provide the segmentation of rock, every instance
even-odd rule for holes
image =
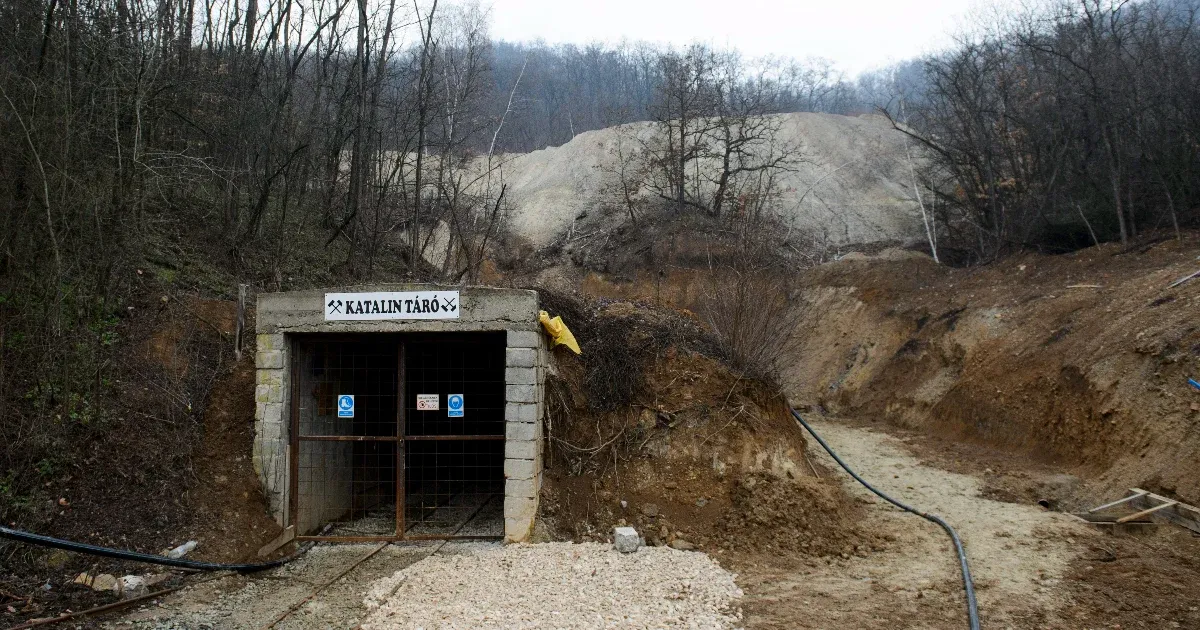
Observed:
[[[83,585],[91,588],[97,591],[110,591],[116,588],[118,581],[115,576],[108,574],[93,575],[86,572],[80,574],[75,578],[74,583]]]
[[[144,595],[149,594],[149,588],[144,577],[133,575],[128,575],[121,577],[117,584],[117,593],[123,599],[130,599]]]
[[[636,552],[640,546],[641,541],[637,531],[631,527],[618,527],[614,529],[614,548],[621,553],[629,553]]]
[[[674,549],[685,551],[690,551],[696,549],[695,545],[685,540],[677,538],[670,542],[669,546]]]
[[[652,503],[646,503],[641,508],[641,513],[645,516],[649,518],[657,517],[659,513],[659,509],[657,505]]]
[[[153,586],[166,581],[173,577],[171,573],[160,573],[156,574],[146,574],[142,576],[147,586]]]
[[[167,552],[166,557],[173,559],[178,559],[184,557],[198,546],[198,541],[191,540]]]

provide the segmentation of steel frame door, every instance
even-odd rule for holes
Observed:
[[[403,437],[404,415],[403,400],[404,345],[393,335],[352,336],[332,335],[307,335],[296,339],[292,359],[290,414],[291,435],[290,480],[290,510],[292,524],[298,524],[302,509],[300,492],[301,466],[305,448],[318,448],[328,445],[344,444],[349,446],[375,444],[382,449],[383,445],[391,445],[390,456],[394,468],[395,526],[391,533],[374,535],[297,535],[296,540],[350,542],[393,541],[402,539],[404,530],[404,494]],[[340,427],[319,426],[320,422],[312,422],[316,427],[304,427],[301,422],[302,400],[314,379],[304,372],[305,366],[310,368],[319,347],[338,347],[343,357],[345,346],[364,345],[365,342],[382,349],[395,348],[396,362],[390,382],[395,413],[389,428],[377,421],[370,429],[375,435],[347,432]],[[330,381],[317,379],[312,394],[314,399],[328,398],[336,394],[320,386]],[[360,358],[351,352],[351,363]],[[385,337],[373,343],[371,337]],[[353,486],[349,500],[353,503]]]
[[[406,523],[408,460],[408,442],[426,444],[436,449],[441,444],[499,442],[500,457],[503,457],[503,429],[495,433],[482,434],[412,433],[408,425],[408,380],[406,372],[408,342],[425,343],[450,337],[452,332],[435,335],[338,335],[320,334],[296,336],[291,368],[290,425],[290,522],[298,526],[303,507],[300,487],[302,454],[304,450],[339,444],[390,444],[394,463],[395,529],[387,534],[369,535],[329,535],[324,532],[296,536],[296,540],[344,542],[462,539],[498,539],[503,535],[464,535],[457,533],[484,509],[486,502],[470,509],[466,517],[453,533],[420,534],[407,532],[419,523]],[[314,382],[322,383],[311,375],[317,349],[337,347],[344,356],[346,347],[362,346],[368,344],[377,349],[394,348],[396,360],[393,383],[395,412],[390,434],[348,433],[340,427],[306,426],[302,421],[302,397],[312,394],[314,398],[327,397],[332,399],[335,393],[318,387],[312,391]],[[501,469],[498,477],[500,502],[503,501],[503,474]],[[499,367],[498,388],[504,391],[503,367]],[[380,433],[380,426],[374,426],[374,433]],[[498,353],[503,362],[503,349]],[[329,378],[322,382],[337,381]]]

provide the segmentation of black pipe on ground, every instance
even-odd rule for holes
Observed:
[[[23,543],[121,560],[133,561],[198,571],[232,571],[240,573],[251,573],[279,567],[295,559],[308,550],[306,546],[290,556],[269,562],[241,564],[223,564],[172,558],[69,541],[0,526],[0,538],[7,539]]]
[[[791,413],[798,422],[847,473],[867,489],[884,500],[905,511],[914,514],[937,524],[950,536],[959,560],[961,574],[966,597],[969,626],[971,630],[981,630],[974,587],[964,547],[956,531],[941,517],[920,511],[897,500],[877,489],[853,471],[795,410],[789,406]]]

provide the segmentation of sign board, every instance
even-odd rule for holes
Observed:
[[[458,319],[460,311],[460,295],[458,291],[414,291],[406,292],[326,293],[324,297],[324,312],[326,321],[394,320],[416,319],[422,320],[439,319]]]
[[[417,394],[417,411],[437,411],[440,407],[440,396],[437,394]]]
[[[465,409],[463,395],[461,394],[449,394],[447,400],[447,405],[448,417],[455,418],[463,418]]]
[[[337,412],[339,418],[354,418],[354,396],[343,394],[338,396],[337,403]]]

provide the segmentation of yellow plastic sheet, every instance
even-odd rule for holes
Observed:
[[[564,345],[578,355],[581,355],[581,349],[572,333],[567,327],[560,316],[550,317],[546,311],[539,311],[539,320],[552,340],[552,348],[560,345]]]

